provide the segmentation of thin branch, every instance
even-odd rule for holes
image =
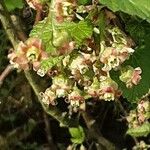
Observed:
[[[107,150],[115,150],[115,146],[109,141],[103,137],[95,121],[88,113],[84,111],[83,113],[82,111],[82,116],[86,124],[88,129],[89,129],[90,132],[89,133],[91,138],[95,139],[99,145]]]
[[[43,114],[45,125],[45,131],[47,136],[47,140],[49,145],[50,150],[57,150],[56,146],[54,145],[52,136],[51,132],[50,123],[47,115],[44,111]]]
[[[4,0],[0,0],[0,19],[5,30],[8,36],[8,37],[10,40],[14,48],[16,48],[18,42],[19,42],[16,36],[16,33],[14,29],[15,28],[10,17],[10,16],[4,3]]]
[[[2,73],[1,72],[0,79],[0,88],[2,85],[4,80],[14,68],[13,67],[12,65],[8,65]]]

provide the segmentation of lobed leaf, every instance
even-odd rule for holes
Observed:
[[[67,22],[57,25],[57,27],[58,29],[67,30],[70,34],[73,39],[74,40],[79,44],[80,44],[86,39],[91,37],[93,30],[93,29],[90,23],[86,21],[81,21],[78,23],[71,22]]]
[[[71,135],[72,136],[71,141],[76,144],[82,144],[85,138],[85,136],[83,128],[80,126],[78,127],[71,127],[70,126],[69,131]]]
[[[112,10],[113,11],[121,11],[129,14],[135,16],[137,16],[148,21],[149,23],[150,21],[150,1],[148,0],[99,0],[100,3],[106,6]]]
[[[45,46],[45,50],[48,52],[52,52],[51,53],[55,52],[56,49],[55,48],[52,43],[52,35],[53,31],[52,30],[52,26],[51,21],[47,18],[43,19],[45,20],[39,22],[38,24],[34,26],[30,34],[30,37],[35,37],[41,39]]]

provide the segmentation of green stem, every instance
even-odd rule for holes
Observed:
[[[16,44],[17,45],[19,41],[16,36],[16,33],[14,29],[15,28],[12,22],[9,14],[5,5],[4,0],[0,0],[0,19],[5,30],[14,48],[16,48]]]

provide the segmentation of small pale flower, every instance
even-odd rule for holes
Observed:
[[[87,93],[93,97],[99,97],[100,83],[96,77],[93,79],[93,84],[92,82],[91,87],[90,85],[87,89]]]
[[[72,74],[75,75],[77,71],[78,69],[81,74],[83,74],[87,69],[88,71],[88,66],[85,62],[85,57],[84,59],[83,55],[81,55],[79,56],[73,60],[69,67],[71,71]]]
[[[133,49],[128,47],[124,45],[115,44],[115,45],[112,46],[114,47],[107,47],[102,51],[100,57],[100,61],[104,64],[104,68],[103,66],[102,70],[107,72],[111,70],[111,69],[115,69],[115,70],[119,68],[119,67],[125,60],[129,59],[129,57],[134,51]]]
[[[100,87],[99,94],[100,94],[99,98],[102,99],[110,101],[110,100],[114,100],[120,96],[120,92],[118,91],[118,87],[117,83],[110,78],[111,77],[108,77],[104,78],[104,80],[101,80],[100,83]]]
[[[80,105],[80,104],[84,103],[84,98],[81,91],[75,86],[73,89],[73,90],[69,95],[68,93],[68,98],[70,102],[70,105],[74,107],[79,107]]]
[[[141,75],[142,71],[140,67],[138,67],[134,69],[134,68],[130,66],[127,66],[121,70],[121,76],[119,77],[121,81],[125,83],[127,88],[131,88],[133,85],[137,85],[140,81],[141,79]]]
[[[47,88],[45,92],[43,94],[41,91],[40,95],[42,99],[42,102],[47,105],[52,104],[53,105],[57,104],[55,102],[56,96],[55,92],[52,91],[51,88]]]

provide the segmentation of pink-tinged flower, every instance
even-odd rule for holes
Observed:
[[[120,96],[121,94],[122,93],[118,90],[118,86],[116,82],[114,81],[109,77],[105,77],[100,81],[100,85],[99,96],[100,94],[99,98],[102,99],[106,100],[107,101],[114,100]]]
[[[100,61],[104,64],[104,68],[103,66],[102,70],[107,72],[111,70],[112,69],[117,69],[123,62],[129,58],[129,56],[135,51],[131,48],[127,47],[124,45],[114,45],[114,47],[108,47],[104,49],[101,53],[100,57]]]
[[[32,8],[36,10],[42,10],[42,4],[40,0],[26,0],[27,4]]]
[[[80,109],[80,105],[84,103],[85,102],[84,98],[82,94],[82,90],[81,92],[76,86],[72,89],[74,90],[69,94],[68,95],[68,99],[70,103],[71,106],[74,107],[79,107]]]
[[[10,58],[10,63],[14,65],[14,67],[19,68],[24,70],[28,70],[30,67],[29,63],[33,65],[33,69],[36,70],[39,68],[40,64],[40,60],[46,59],[48,58],[48,54],[44,51],[42,45],[42,41],[40,39],[34,38],[29,38],[25,43],[21,42],[18,45],[17,50],[8,55],[9,60]]]
[[[64,55],[69,54],[74,50],[75,46],[75,42],[74,41],[68,42],[68,41],[64,43],[63,43],[59,49],[58,47],[58,51],[60,55]]]
[[[87,87],[87,92],[90,96],[95,98],[99,97],[100,83],[96,77],[93,79],[93,84],[92,82],[91,86]]]
[[[139,83],[141,79],[141,75],[142,71],[140,67],[138,67],[134,69],[132,79],[131,79],[133,84],[136,85]]]
[[[73,59],[73,60],[69,66],[69,67],[71,71],[72,75],[76,76],[78,72],[83,75],[85,72],[89,70],[90,66],[92,66],[92,63],[96,60],[96,56],[95,58],[94,54],[79,53],[77,57]]]
[[[127,66],[121,70],[121,73],[120,80],[125,83],[127,88],[131,88],[133,85],[137,85],[140,81],[141,79],[141,75],[142,71],[140,67],[138,67],[134,69],[134,68],[130,66]]]
[[[135,50],[126,46],[122,47],[121,47],[117,50],[119,51],[118,56],[119,59],[121,64],[126,60],[130,58],[129,57],[134,51]]]
[[[76,5],[76,1],[74,0],[56,0],[55,2],[54,9],[56,16],[56,18],[57,22],[61,23],[65,20],[71,21],[74,17],[74,15],[73,10]]]

